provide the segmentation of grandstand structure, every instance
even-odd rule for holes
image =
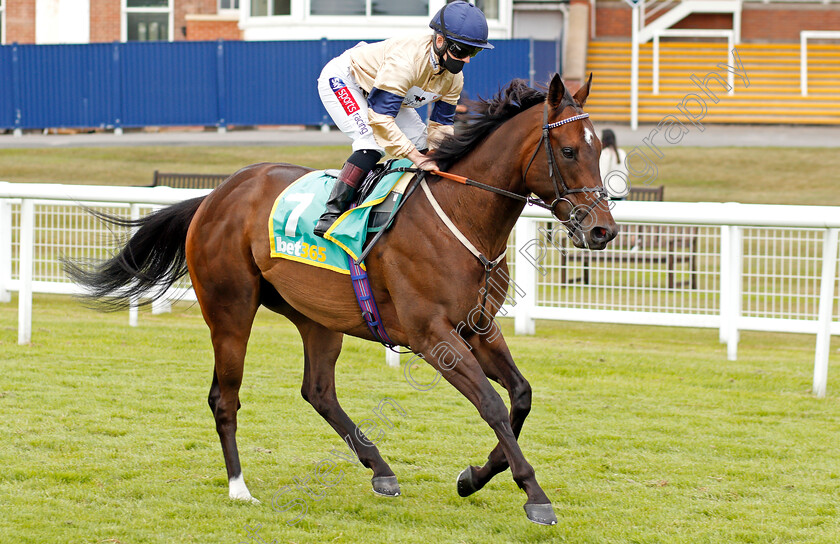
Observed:
[[[705,100],[702,123],[840,125],[840,3],[833,1],[744,2],[733,0],[684,0],[665,2],[640,2],[636,36],[639,42],[637,120],[643,123],[656,123],[674,113],[687,96],[694,95]],[[595,89],[586,107],[599,121],[630,122],[632,113],[632,75],[633,9],[627,3],[599,0],[589,12],[592,17],[588,22],[591,29],[585,44],[567,44],[567,56],[584,57],[577,65],[594,74]],[[726,80],[726,66],[732,63],[732,48],[745,77]],[[565,73],[566,79],[580,79],[583,74]],[[573,59],[565,65],[573,70],[576,64]],[[706,80],[705,90],[699,83]]]

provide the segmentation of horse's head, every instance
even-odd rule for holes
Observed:
[[[541,132],[542,136],[526,168],[525,177],[526,187],[550,205],[551,211],[565,226],[576,247],[594,249],[602,249],[616,236],[617,228],[610,212],[608,196],[602,184],[599,169],[601,144],[595,133],[593,126],[583,108],[589,93],[592,77],[572,96],[566,88],[559,75],[555,74],[550,84],[543,109]]]

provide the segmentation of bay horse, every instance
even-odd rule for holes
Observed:
[[[344,334],[374,340],[358,308],[349,276],[270,255],[267,225],[276,195],[311,169],[296,165],[263,163],[242,168],[207,196],[178,203],[135,221],[104,217],[112,223],[135,228],[136,232],[113,258],[88,266],[65,262],[66,271],[96,301],[117,309],[142,295],[159,297],[178,279],[188,272],[213,344],[215,363],[208,400],[220,438],[232,499],[254,500],[243,478],[235,436],[246,348],[255,314],[261,305],[290,319],[300,332],[304,350],[302,396],[351,445],[363,465],[372,470],[374,491],[382,495],[397,496],[400,488],[395,473],[340,406],[336,395],[334,371]],[[479,303],[493,317],[503,302],[479,295],[489,276],[489,267],[469,252],[438,215],[427,195],[416,192],[366,259],[371,286],[389,337],[422,357],[472,403],[499,439],[483,467],[469,466],[458,477],[457,492],[465,497],[481,489],[495,475],[510,467],[514,481],[528,496],[524,507],[529,520],[548,525],[556,523],[555,511],[516,441],[531,407],[531,386],[518,370],[502,336],[490,340],[473,326],[456,328]],[[598,163],[601,145],[583,108],[590,91],[592,77],[572,96],[556,73],[546,93],[530,88],[523,80],[514,80],[496,96],[476,103],[470,124],[456,135],[443,140],[432,155],[447,172],[480,180],[496,193],[428,176],[431,193],[441,209],[481,255],[501,263],[491,273],[503,293],[509,285],[504,255],[509,236],[531,193],[565,225],[576,246],[602,250],[616,235],[616,226],[606,204]],[[510,412],[489,381],[497,381],[510,395]],[[435,347],[445,342],[454,350],[447,360],[435,356]],[[451,345],[455,330],[462,340]]]

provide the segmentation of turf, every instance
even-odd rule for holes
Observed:
[[[750,203],[821,205],[840,205],[840,194],[836,189],[836,173],[840,168],[840,154],[817,148],[713,148],[679,147],[666,150],[665,156],[656,162],[658,173],[652,185],[665,185],[665,199],[679,201],[734,201]],[[300,147],[170,147],[61,148],[53,149],[0,149],[0,181],[127,185],[150,185],[154,171],[201,173],[232,173],[243,166],[260,162],[287,162],[319,168],[339,168],[350,152],[348,146]],[[641,180],[630,180],[641,187]]]
[[[367,469],[340,460],[341,481],[329,489],[310,485],[318,500],[293,491],[309,507],[296,525],[286,523],[298,514],[273,510],[270,497],[280,488],[306,479],[333,449],[344,451],[341,440],[299,395],[303,357],[294,327],[277,315],[259,312],[247,355],[238,438],[246,480],[261,506],[228,501],[224,464],[206,397],[213,365],[209,336],[197,307],[179,303],[172,314],[141,314],[139,328],[128,328],[126,313],[102,314],[84,309],[69,297],[35,295],[33,344],[16,345],[16,301],[0,304],[0,464],[0,541],[22,543],[259,542],[247,532],[255,528],[264,542],[374,542],[787,543],[835,543],[840,532],[840,397],[836,380],[830,381],[828,397],[819,401],[810,395],[814,336],[742,333],[738,362],[729,362],[714,330],[537,322],[537,337],[513,337],[510,322],[501,321],[513,354],[534,389],[533,408],[519,442],[558,512],[559,525],[549,528],[529,524],[522,509],[525,497],[505,471],[470,499],[457,497],[454,477],[468,464],[482,463],[495,438],[470,404],[445,383],[423,393],[408,386],[401,370],[384,367],[382,347],[348,338],[338,366],[338,393],[345,409],[357,421],[376,418],[371,411],[386,397],[396,400],[407,415],[391,413],[394,429],[385,429],[379,448],[399,477],[404,495],[391,500],[372,494]],[[831,355],[834,368],[840,361],[836,349]]]

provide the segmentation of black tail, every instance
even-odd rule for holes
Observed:
[[[187,273],[185,245],[188,228],[204,196],[176,204],[154,212],[141,219],[129,220],[94,211],[89,212],[105,222],[116,226],[138,229],[122,249],[113,258],[103,261],[83,263],[62,259],[65,274],[76,283],[88,290],[86,297],[98,307],[109,312],[127,308],[134,298],[153,292],[152,296],[140,304],[148,304],[164,295],[167,289]]]

